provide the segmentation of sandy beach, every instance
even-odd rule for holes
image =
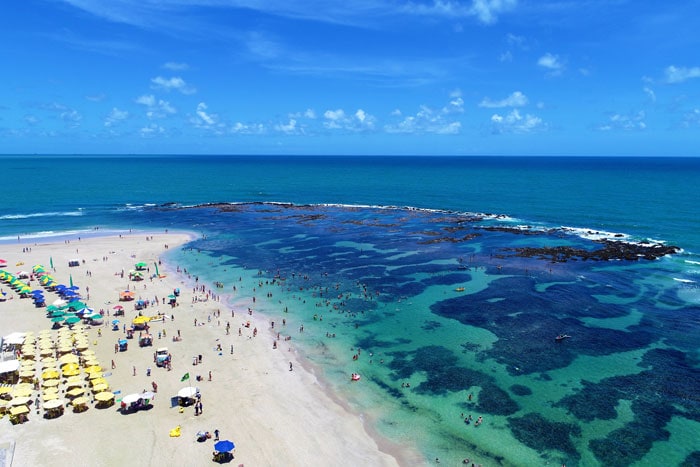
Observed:
[[[95,466],[212,465],[215,429],[221,438],[235,442],[233,466],[308,466],[337,465],[390,466],[399,464],[396,447],[370,435],[360,414],[353,413],[332,397],[296,353],[292,342],[283,341],[273,350],[274,335],[267,320],[255,314],[248,315],[245,302],[233,308],[210,294],[209,283],[196,290],[186,276],[176,271],[177,265],[162,263],[160,256],[169,248],[177,248],[191,238],[184,234],[133,233],[128,235],[62,240],[53,243],[23,239],[17,243],[0,245],[0,258],[7,260],[7,272],[32,271],[33,265],[42,264],[59,283],[79,285],[83,301],[96,311],[105,311],[104,325],[86,327],[88,339],[116,401],[110,408],[96,408],[92,393],[88,391],[88,410],[78,414],[67,404],[63,416],[45,420],[43,406],[38,410],[34,401],[43,391],[33,390],[27,423],[12,425],[7,414],[0,419],[0,448],[5,449],[5,465],[20,466],[53,465],[86,465]],[[30,298],[22,299],[4,282],[0,286],[8,295],[0,305],[0,335],[16,332],[39,332],[52,327],[45,308],[36,308]],[[119,302],[119,293],[129,288],[139,298],[154,303],[142,311],[145,316],[165,315],[167,319],[148,323],[154,346],[140,348],[138,334],[128,341],[128,350],[115,353],[115,343],[126,336],[124,330],[138,314],[132,302]],[[123,415],[119,410],[121,396],[151,390],[154,381],[158,390],[151,409]],[[170,401],[182,387],[197,386],[201,392],[202,414],[197,416],[192,405],[181,410]],[[153,361],[154,350],[166,346],[172,356],[171,370],[157,367]],[[148,264],[143,281],[131,281],[127,275],[137,261]],[[114,306],[121,304],[126,308],[117,331],[112,328]],[[177,306],[171,307],[165,298],[180,288]],[[209,431],[213,437],[201,443],[195,440],[198,431]],[[45,292],[48,305],[59,297],[54,292]],[[181,437],[169,437],[170,430],[181,426]],[[64,385],[59,385],[59,399],[67,403]],[[37,375],[41,375],[40,358],[36,358]],[[80,265],[69,268],[69,261],[77,259]],[[42,288],[34,279],[30,284],[32,289]],[[155,276],[156,263],[161,277]]]

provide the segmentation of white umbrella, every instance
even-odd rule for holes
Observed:
[[[193,387],[189,386],[181,389],[178,393],[178,397],[185,398],[194,398],[195,396],[199,391],[198,387]]]
[[[122,402],[126,404],[130,404],[136,402],[141,398],[141,394],[135,394],[137,393],[133,394],[129,394],[123,397],[122,398]]]

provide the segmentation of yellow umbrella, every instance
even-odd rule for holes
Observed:
[[[0,386],[0,394],[7,394],[9,393],[14,389],[10,386]]]
[[[29,413],[29,408],[25,405],[21,405],[23,406],[12,407],[10,410],[10,414],[13,415],[19,415]]]
[[[63,364],[75,363],[75,364],[79,363],[79,357],[73,354],[67,354],[59,358],[59,362]]]
[[[14,406],[25,405],[29,403],[31,398],[27,397],[15,397],[10,401],[9,405]]]
[[[45,393],[41,396],[44,401],[48,401],[58,399],[58,393]]]
[[[114,394],[110,392],[101,392],[95,396],[96,401],[105,402],[111,400],[114,398]]]
[[[102,367],[98,365],[93,365],[88,367],[84,370],[88,373],[95,373],[100,372],[102,371]]]
[[[132,320],[132,323],[136,325],[141,325],[146,323],[150,321],[150,317],[144,316],[138,316]]]
[[[35,376],[35,374],[34,370],[21,370],[19,373],[19,377],[24,379],[25,378],[31,378]]]
[[[93,392],[98,393],[100,393],[104,391],[107,391],[109,388],[108,384],[104,383],[102,383],[95,385],[93,388]]]
[[[78,397],[74,399],[73,400],[71,403],[73,406],[83,405],[87,404],[88,400],[86,397]]]
[[[79,387],[77,387],[66,392],[67,395],[71,397],[75,397],[80,396],[86,391],[83,388]]]
[[[12,397],[14,398],[31,396],[32,392],[32,390],[31,389],[19,388],[15,388],[12,393]]]
[[[69,370],[64,370],[62,373],[64,377],[71,377],[76,376],[80,374],[80,370],[78,369],[67,369]]]
[[[103,378],[103,374],[104,373],[100,372],[89,373],[89,379],[92,380],[100,378]]]
[[[22,390],[26,389],[28,390],[32,390],[34,386],[30,383],[19,383],[14,386],[14,388],[17,390],[22,389]]]
[[[59,385],[59,380],[57,379],[50,379],[52,380],[47,380],[42,382],[42,387],[47,388],[51,387],[55,387]]]
[[[101,378],[97,378],[90,380],[91,385],[94,386],[100,384],[107,384],[107,382],[105,378],[103,377],[99,377]]]
[[[59,378],[59,372],[55,370],[47,370],[42,373],[42,379],[46,380]]]
[[[76,349],[81,350],[87,349],[89,346],[88,342],[83,341],[79,341],[75,343],[75,345]]]
[[[83,366],[87,368],[87,367],[94,366],[99,366],[99,361],[93,356],[89,357],[86,357],[86,359],[83,363]]]
[[[47,394],[58,393],[58,388],[56,387],[47,387],[43,389],[43,394]]]
[[[81,367],[77,364],[79,363],[64,363],[61,367],[61,371],[66,372],[64,371],[75,370],[79,370],[80,368]]]
[[[53,348],[47,347],[43,348],[41,348],[39,352],[42,357],[46,357],[41,360],[43,361],[49,358],[54,358],[50,356],[54,353]],[[54,360],[55,362],[55,357]]]
[[[89,349],[82,352],[82,355],[86,357],[90,356],[94,356],[95,354],[93,350]]]

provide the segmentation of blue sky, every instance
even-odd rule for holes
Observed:
[[[374,154],[517,155],[659,155],[700,156],[700,8],[695,0],[660,1],[590,0],[391,0],[26,0],[4,2],[0,19],[0,153]]]

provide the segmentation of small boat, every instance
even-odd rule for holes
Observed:
[[[359,381],[360,379],[360,375],[356,373],[353,373],[351,376],[351,380],[354,381]]]
[[[562,341],[571,337],[570,335],[566,334],[560,334],[555,337],[555,341],[558,342]]]
[[[459,287],[455,289],[455,291],[460,292],[464,292],[465,290],[465,288],[463,287]]]

